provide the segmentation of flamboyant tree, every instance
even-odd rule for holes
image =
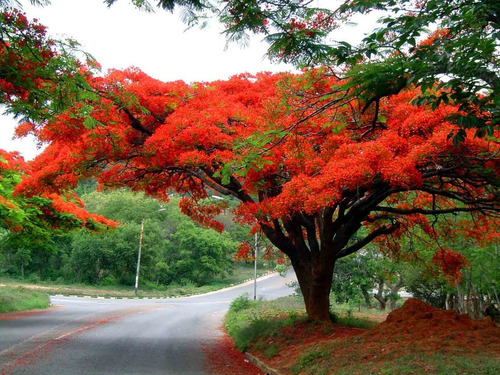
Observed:
[[[36,21],[29,20],[19,9],[8,7],[12,1],[0,1],[0,102],[2,110],[20,120],[43,123],[76,101],[83,102],[96,97],[97,93],[92,92],[85,79],[98,69],[98,65],[90,55],[80,50],[77,42],[73,40],[60,40],[48,37],[45,27]],[[87,106],[81,105],[79,115],[84,116],[91,110]],[[47,1],[31,1],[42,4]]]
[[[215,192],[236,198],[241,202],[236,211],[240,221],[258,226],[272,243],[290,258],[303,293],[308,314],[312,319],[325,320],[329,318],[329,295],[335,261],[359,250],[372,241],[378,241],[385,252],[399,255],[398,237],[416,225],[431,237],[438,238],[438,230],[455,230],[437,222],[439,216],[461,212],[472,212],[480,231],[470,230],[470,236],[484,236],[497,223],[499,172],[498,143],[469,136],[457,147],[447,137],[454,125],[445,119],[457,112],[457,106],[447,105],[434,109],[409,104],[418,93],[411,88],[380,102],[378,109],[362,110],[364,104],[346,96],[342,82],[320,70],[297,75],[277,74],[239,75],[228,80],[188,85],[182,82],[162,83],[133,68],[89,80],[89,85],[102,94],[100,100],[92,103],[92,112],[84,119],[76,115],[81,104],[77,103],[36,130],[39,140],[49,143],[47,149],[29,165],[33,172],[16,188],[23,194],[43,194],[49,191],[63,192],[74,187],[78,179],[96,177],[102,186],[126,186],[166,200],[171,189],[185,196],[180,203],[184,212],[203,224],[221,229],[214,217],[223,207],[222,203],[207,204],[206,198]],[[449,249],[437,247],[435,260],[450,277],[457,277],[464,259]]]
[[[23,158],[17,153],[0,150],[0,227],[9,231],[21,237],[45,241],[52,231],[56,229],[68,229],[82,227],[86,227],[90,229],[96,229],[108,226],[115,226],[114,222],[106,219],[102,216],[90,214],[83,208],[83,204],[74,193],[61,194],[49,193],[28,197],[13,193],[15,188],[26,174],[29,168]]]

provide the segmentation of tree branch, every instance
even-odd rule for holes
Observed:
[[[486,211],[493,211],[497,212],[500,211],[500,207],[494,208],[490,206],[465,208],[467,207],[456,207],[448,209],[425,209],[421,208],[407,209],[400,209],[391,207],[381,206],[377,206],[373,211],[378,211],[391,213],[405,215],[415,214],[432,215],[446,214],[453,213],[463,212]]]
[[[350,246],[346,247],[345,246],[338,256],[339,258],[344,257],[353,253],[361,249],[365,246],[371,242],[376,238],[382,235],[387,235],[392,233],[399,228],[399,223],[395,222],[393,225],[380,227],[373,231],[369,235]]]

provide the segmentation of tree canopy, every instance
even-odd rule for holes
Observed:
[[[88,83],[97,91],[110,92],[113,97],[133,97],[126,107],[106,98],[94,103],[93,117],[84,119],[72,115],[76,109],[72,107],[50,121],[38,131],[38,137],[50,143],[45,151],[31,163],[33,174],[22,181],[17,190],[25,194],[42,194],[49,188],[61,192],[73,188],[79,178],[95,177],[103,186],[127,186],[162,199],[168,199],[168,189],[187,196],[181,200],[182,211],[205,225],[221,229],[213,217],[225,207],[219,201],[207,205],[205,200],[214,191],[237,198],[241,203],[237,210],[240,221],[259,225],[270,241],[290,258],[298,276],[310,316],[324,320],[328,310],[328,293],[335,260],[355,252],[374,240],[379,241],[387,252],[400,252],[397,238],[416,225],[431,237],[437,236],[438,226],[426,218],[458,212],[475,212],[476,225],[483,227],[481,233],[470,231],[471,236],[485,236],[498,212],[498,143],[470,136],[456,147],[447,137],[454,125],[446,119],[459,110],[457,105],[444,105],[434,109],[426,106],[416,107],[409,102],[419,93],[413,88],[380,102],[374,126],[374,110],[362,112],[363,103],[344,102],[343,82],[321,70],[314,70],[300,75],[284,74],[239,75],[228,80],[188,85],[182,82],[160,83],[135,68],[123,71],[113,71],[104,78],[95,77]],[[439,248],[435,259],[452,277],[457,275],[463,258],[449,249]],[[468,224],[464,222],[455,229],[466,230]]]
[[[75,194],[69,193],[60,195],[53,193],[42,194],[29,197],[14,194],[14,189],[26,174],[29,169],[23,158],[17,152],[9,153],[0,149],[0,228],[19,233],[23,236],[37,237],[42,242],[50,232],[57,228],[64,229],[78,228],[83,226],[93,230],[108,226],[114,226],[116,223],[99,215],[90,214],[83,208],[83,204]]]
[[[249,34],[261,34],[269,45],[268,55],[271,59],[293,63],[298,66],[327,66],[338,75],[350,79],[349,87],[355,87],[351,94],[364,101],[367,106],[383,97],[392,95],[411,85],[421,88],[422,95],[413,99],[416,104],[432,103],[434,107],[450,101],[459,104],[461,110],[451,118],[458,128],[451,131],[456,143],[462,141],[466,134],[465,129],[475,128],[478,136],[492,135],[493,129],[500,124],[498,108],[500,98],[499,75],[500,6],[496,0],[375,0],[324,2],[293,0],[159,0],[158,7],[172,11],[176,5],[183,9],[182,15],[189,24],[194,24],[208,17],[216,17],[225,27],[225,33],[229,41],[246,41]],[[366,35],[359,44],[348,43],[343,37],[355,19],[364,19],[373,12],[380,14],[379,25]],[[153,9],[147,0],[135,0],[135,5],[145,9]],[[445,90],[435,92],[435,83]],[[109,6],[117,0],[104,0]]]

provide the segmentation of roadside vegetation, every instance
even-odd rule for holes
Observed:
[[[80,283],[65,283],[59,284],[52,281],[43,281],[37,280],[36,282],[14,278],[0,277],[0,290],[4,289],[3,285],[13,288],[20,287],[24,287],[25,289],[38,290],[51,295],[55,294],[88,296],[97,297],[112,297],[121,298],[134,297],[134,286],[114,285],[91,285]],[[227,277],[215,277],[205,285],[198,286],[193,283],[162,285],[157,285],[149,283],[140,286],[138,290],[138,297],[158,298],[173,297],[201,294],[217,290],[241,283],[253,277],[253,265],[240,264],[236,263],[233,267],[232,275]],[[261,264],[258,265],[257,275],[261,276],[274,270]]]
[[[50,307],[50,303],[47,292],[39,291],[21,287],[0,287],[0,313],[28,310],[39,309],[44,309]]]
[[[387,315],[367,310],[356,315],[345,306],[340,308],[334,307],[332,313],[334,323],[314,322],[307,319],[304,306],[300,298],[296,296],[281,298],[274,301],[249,301],[246,296],[241,296],[232,303],[225,322],[226,329],[240,350],[249,352],[283,374],[416,374],[497,374],[500,370],[500,342],[499,337],[500,329],[489,320],[474,320],[464,315],[457,314],[453,311],[434,308],[424,302],[413,299],[407,300],[402,307]]]
[[[152,297],[178,296],[204,293],[237,284],[253,277],[253,257],[251,253],[235,260],[241,243],[253,251],[249,244],[254,244],[254,237],[249,235],[249,228],[233,223],[230,208],[219,217],[226,224],[223,233],[201,227],[179,212],[179,197],[172,197],[168,204],[163,204],[142,194],[136,194],[128,190],[117,190],[103,193],[97,192],[95,182],[89,181],[80,183],[77,193],[89,211],[106,217],[117,222],[117,227],[95,232],[85,229],[68,231],[46,230],[46,240],[42,242],[16,232],[6,230],[0,233],[0,284],[24,286],[43,290],[51,294],[66,294],[100,296],[128,297],[133,296],[141,224],[144,219],[139,290],[139,296]],[[263,239],[259,239],[259,247],[266,250],[260,252],[258,263],[258,276],[275,269],[276,262]]]

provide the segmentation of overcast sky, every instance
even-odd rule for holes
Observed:
[[[265,57],[267,45],[261,41],[262,37],[258,36],[252,39],[249,47],[245,48],[233,43],[226,48],[226,41],[220,25],[215,21],[202,30],[196,27],[187,31],[178,14],[166,12],[159,9],[154,13],[148,13],[136,10],[127,0],[118,1],[112,8],[107,8],[101,0],[52,0],[51,5],[44,7],[32,7],[28,1],[21,1],[28,18],[37,18],[41,24],[47,26],[49,35],[59,37],[70,37],[79,41],[84,50],[92,54],[102,66],[104,71],[111,68],[123,69],[132,66],[138,67],[149,75],[162,81],[183,80],[187,82],[226,79],[235,74],[244,72],[275,71],[291,70],[290,66],[271,64]],[[0,147],[9,151],[19,150],[27,160],[33,158],[38,152],[33,139],[11,140],[15,121],[0,116]],[[359,39],[368,28],[367,22],[363,23],[342,33],[342,39]]]

